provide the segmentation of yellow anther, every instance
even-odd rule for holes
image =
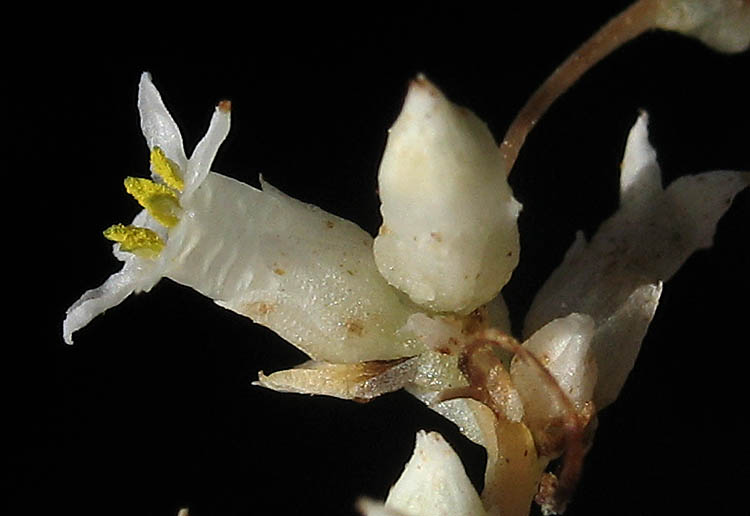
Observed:
[[[179,220],[180,208],[178,198],[174,191],[167,186],[155,183],[149,179],[132,177],[127,177],[125,181],[126,190],[137,200],[140,205],[146,209],[158,222],[167,227],[172,227],[177,224]]]
[[[165,243],[155,232],[149,229],[133,226],[126,226],[122,224],[116,224],[106,229],[103,233],[107,239],[120,243],[120,250],[131,252],[143,258],[156,258],[164,247]]]
[[[170,187],[181,192],[184,188],[184,182],[181,176],[179,168],[176,163],[169,159],[159,147],[154,147],[151,152],[150,156],[150,160],[153,172],[160,176],[165,183]]]

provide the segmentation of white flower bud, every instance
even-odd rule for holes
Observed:
[[[384,507],[398,514],[406,514],[414,516],[482,516],[486,514],[478,494],[467,476],[460,458],[439,433],[419,431],[417,435],[414,452],[397,482],[390,491]]]
[[[389,283],[408,294],[414,302],[433,310],[466,313],[495,297],[508,280],[518,262],[519,240],[516,222],[521,206],[512,196],[501,154],[487,126],[469,110],[453,104],[432,84],[421,76],[412,82],[401,113],[391,129],[379,172],[379,186],[383,224],[374,246],[375,259],[379,270]]]

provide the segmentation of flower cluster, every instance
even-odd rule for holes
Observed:
[[[384,504],[363,500],[360,509],[368,515],[486,514],[525,515],[535,499],[547,513],[562,513],[577,483],[581,465],[596,428],[597,412],[615,401],[632,368],[666,282],[695,250],[710,247],[717,223],[737,193],[750,184],[750,172],[714,171],[683,177],[664,187],[655,152],[648,139],[648,114],[641,113],[628,135],[620,175],[620,207],[588,241],[580,232],[562,262],[538,292],[525,319],[522,339],[513,336],[501,292],[519,261],[520,248],[517,221],[521,207],[506,180],[525,134],[514,124],[500,149],[486,125],[473,112],[452,103],[423,75],[412,81],[402,111],[390,132],[378,175],[383,223],[375,239],[353,223],[285,195],[261,179],[260,190],[209,170],[230,128],[231,105],[227,100],[217,105],[206,134],[188,158],[178,129],[148,73],[142,74],[139,89],[140,124],[151,155],[151,178],[126,178],[125,188],[143,208],[130,225],[117,224],[104,231],[123,267],[101,286],[85,293],[69,310],[62,329],[66,343],[95,317],[135,292],[147,291],[166,276],[273,330],[311,358],[294,369],[259,375],[257,385],[283,392],[318,394],[363,401],[403,388],[460,427],[462,434],[487,449],[485,488],[481,495],[472,487],[457,456],[438,433],[419,433],[414,454]],[[739,51],[748,47],[748,3],[676,1],[638,1],[626,14],[645,21],[639,28],[662,27],[694,35],[720,51]],[[623,20],[616,19],[602,31],[614,31]],[[559,468],[547,471],[553,460],[561,459]],[[536,117],[526,119],[529,130]]]

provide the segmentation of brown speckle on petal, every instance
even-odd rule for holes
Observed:
[[[254,319],[259,318],[266,316],[275,310],[276,307],[274,303],[266,302],[255,302],[246,304],[242,312]]]
[[[361,337],[364,333],[364,324],[361,320],[355,319],[350,319],[346,321],[345,326],[348,334]]]

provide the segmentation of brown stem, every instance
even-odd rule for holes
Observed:
[[[509,174],[515,162],[519,152],[528,134],[552,103],[583,75],[589,69],[602,59],[622,45],[655,26],[654,21],[658,0],[640,0],[630,6],[606,24],[566,59],[531,96],[509,127],[500,148]]]

